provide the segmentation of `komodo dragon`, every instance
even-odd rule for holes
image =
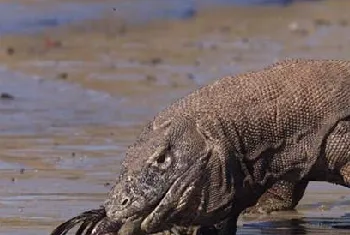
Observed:
[[[240,213],[247,208],[256,204],[259,198],[265,203],[263,194],[286,195],[283,191],[285,185],[294,194],[292,202],[280,203],[274,210],[291,207],[301,198],[308,181],[313,180],[327,181],[346,186],[350,186],[350,137],[350,105],[350,61],[290,59],[276,63],[262,70],[220,79],[210,85],[206,86],[179,100],[161,112],[145,126],[135,143],[128,148],[125,159],[122,164],[122,171],[104,204],[105,215],[99,222],[94,224],[93,235],[108,234],[126,235],[155,233],[179,226],[189,227],[200,226],[203,231],[214,226],[223,234],[233,234],[236,229],[236,220]]]

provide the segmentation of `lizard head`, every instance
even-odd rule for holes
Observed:
[[[183,223],[190,222],[184,220],[197,216],[193,215],[200,209],[202,188],[201,190],[200,184],[205,180],[205,169],[211,154],[211,148],[208,144],[205,136],[200,130],[195,122],[183,118],[165,121],[160,124],[150,124],[133,145],[128,148],[123,164],[121,173],[105,204],[107,216],[112,220],[130,224],[129,221],[136,221],[135,226],[139,227],[140,231],[147,233],[151,233],[169,228],[177,216],[176,223],[179,223],[179,215]],[[135,232],[122,232],[122,234],[132,234]],[[183,213],[186,211],[191,213]],[[133,227],[132,231],[136,231]]]

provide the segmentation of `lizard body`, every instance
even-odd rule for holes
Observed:
[[[322,173],[327,167],[327,161],[323,158],[324,143],[340,121],[344,120],[350,115],[350,63],[345,61],[327,60],[287,60],[275,64],[262,70],[220,79],[177,101],[161,112],[145,127],[136,142],[128,149],[121,174],[105,205],[107,216],[111,219],[125,222],[140,218],[139,231],[150,233],[166,229],[174,225],[189,226],[193,225],[210,226],[228,219],[233,223],[244,209],[255,204],[260,196],[268,189],[282,181],[297,185],[308,177]],[[326,174],[324,180],[345,184],[346,179],[337,171],[338,177],[330,179]]]
[[[123,224],[116,235],[149,234],[170,230],[175,227],[192,228],[198,226],[205,231],[214,226],[224,234],[235,233],[237,217],[247,208],[260,203],[269,206],[266,196],[272,195],[277,196],[292,195],[290,204],[281,204],[272,210],[295,206],[297,202],[302,196],[308,180],[321,180],[350,186],[350,159],[347,155],[348,149],[348,136],[350,132],[347,128],[350,115],[350,62],[334,60],[315,60],[293,59],[279,62],[261,70],[222,78],[197,90],[172,104],[157,115],[144,128],[134,144],[129,147],[122,165],[122,171],[104,204],[106,215],[105,222]],[[97,225],[92,234],[96,235],[104,234],[104,226]]]

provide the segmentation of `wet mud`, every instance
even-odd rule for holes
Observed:
[[[85,210],[96,208],[102,203],[117,174],[127,146],[131,144],[143,125],[158,111],[176,99],[203,85],[208,84],[216,78],[260,68],[277,60],[290,57],[341,59],[349,59],[350,41],[350,2],[341,0],[297,2],[287,6],[255,6],[209,5],[194,9],[188,3],[177,9],[170,4],[156,5],[143,15],[137,14],[139,7],[121,2],[114,11],[114,5],[95,5],[98,1],[89,0],[86,8],[80,9],[82,2],[61,1],[58,7],[58,1],[32,1],[24,4],[35,4],[42,3],[41,7],[29,12],[20,9],[11,13],[11,8],[0,8],[0,15],[0,137],[0,234],[29,235],[47,234],[59,223]],[[348,189],[326,183],[314,182],[308,187],[307,192],[296,211],[275,213],[269,216],[240,218],[238,234],[346,234],[350,232],[350,198]],[[58,23],[33,19],[32,12],[39,12],[42,20],[53,9],[64,18],[67,13],[65,3],[72,10],[71,14],[82,19],[61,22],[56,16]],[[104,12],[94,19],[89,9]],[[13,1],[1,1],[0,6],[13,6]],[[12,16],[21,13],[30,15],[23,18]],[[161,17],[170,15],[170,9],[175,17]],[[149,21],[149,15],[158,16]],[[126,17],[139,20],[131,22]]]

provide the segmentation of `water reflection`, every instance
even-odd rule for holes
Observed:
[[[245,235],[248,234],[273,234],[277,235],[280,234],[289,235],[318,234],[350,234],[350,214],[345,214],[344,216],[338,217],[305,217],[288,219],[276,221],[272,221],[255,223],[249,223],[245,224],[238,230],[237,234]]]

